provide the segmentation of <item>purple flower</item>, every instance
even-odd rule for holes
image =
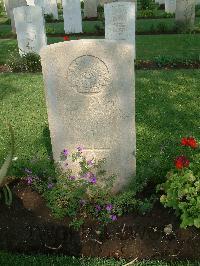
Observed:
[[[49,188],[47,189],[52,189],[53,188],[53,184],[51,183],[49,183],[47,187]]]
[[[93,184],[96,184],[97,180],[96,177],[93,177],[89,179],[89,182]]]
[[[33,177],[29,176],[29,178],[28,176],[26,180],[28,185],[31,185],[33,182]]]
[[[69,151],[66,149],[63,150],[63,154],[66,158],[69,154]]]
[[[32,171],[30,169],[26,168],[23,170],[28,174],[32,174]]]
[[[87,163],[87,165],[92,166],[94,163],[94,161],[92,160],[88,160]]]
[[[78,152],[82,152],[83,151],[83,147],[82,146],[78,146],[77,148]]]
[[[111,215],[110,217],[112,221],[116,221],[117,220],[117,216],[115,215]]]
[[[109,213],[111,211],[113,207],[112,204],[108,204],[106,207],[106,209]]]
[[[101,206],[100,205],[96,205],[95,208],[96,211],[101,211]]]
[[[70,181],[71,180],[75,180],[77,178],[74,176],[69,176]]]
[[[86,200],[82,199],[81,198],[80,203],[83,207],[86,203]]]

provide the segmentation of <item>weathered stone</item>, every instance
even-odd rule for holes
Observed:
[[[43,0],[44,2],[44,14],[52,14],[54,19],[58,19],[58,13],[57,4],[57,0]]]
[[[7,12],[8,16],[11,20],[11,22],[12,32],[16,33],[15,22],[14,20],[14,16],[13,12],[14,8],[23,6],[27,6],[26,0],[5,0],[5,5],[7,9]]]
[[[129,183],[135,172],[135,165],[136,161],[135,156],[136,148],[135,139],[135,109],[134,82],[134,64],[132,59],[134,52],[133,45],[127,42],[121,41],[95,40],[80,40],[50,45],[43,49],[41,54],[43,73],[45,83],[49,124],[50,128],[54,159],[58,162],[60,159],[60,153],[65,148],[74,151],[77,146],[82,145],[87,158],[91,159],[95,157],[98,159],[106,158],[106,165],[107,175],[116,174],[117,178],[113,190],[118,191]],[[77,172],[77,165],[72,169]]]
[[[25,7],[19,7],[14,9],[14,16],[17,34],[18,45],[20,53],[21,54],[25,54],[30,52],[34,52],[39,54],[40,51],[43,46],[46,46],[47,40],[46,42],[46,37],[44,24],[44,20],[41,7],[37,6],[29,6]]]
[[[131,42],[135,47],[135,3],[125,2],[117,2],[113,3],[105,4],[104,8],[105,20],[105,38],[109,40],[125,40]]]
[[[94,17],[97,17],[97,12],[98,0],[84,0],[84,17],[90,18]]]
[[[39,6],[43,9],[43,13],[46,15],[47,14],[52,14],[54,19],[58,19],[58,13],[57,4],[57,0],[27,0],[27,3],[28,5]]]
[[[193,25],[195,20],[195,5],[196,1],[194,0],[176,0],[176,7],[175,20],[178,22],[185,23],[183,24]]]
[[[78,33],[82,32],[82,20],[81,11],[80,0],[63,0],[62,2],[63,8],[64,26],[65,33]]]
[[[165,0],[165,12],[169,13],[173,13],[171,14],[175,13],[176,9],[176,0]]]

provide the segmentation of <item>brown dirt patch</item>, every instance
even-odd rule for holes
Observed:
[[[43,199],[33,190],[22,183],[15,185],[13,189],[14,199],[12,206],[8,207],[1,203],[0,208],[0,249],[10,251],[28,253],[46,253],[63,254],[77,256],[108,257],[132,259],[136,258],[141,259],[164,259],[168,260],[177,259],[200,259],[199,247],[200,245],[200,231],[194,228],[187,230],[179,229],[179,222],[170,210],[165,209],[159,205],[155,206],[152,212],[144,216],[136,214],[129,215],[121,218],[116,222],[107,226],[102,234],[99,234],[99,226],[89,221],[79,232],[72,230],[68,225],[68,219],[62,220],[57,220],[53,218]],[[173,232],[167,236],[164,232],[164,229],[168,224],[172,224]]]

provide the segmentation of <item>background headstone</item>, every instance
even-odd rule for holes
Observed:
[[[135,48],[135,19],[136,21],[135,12],[135,3],[125,2],[116,2],[114,3],[105,4],[104,6],[105,24],[105,38],[109,40],[125,40],[131,42],[134,46]]]
[[[97,13],[98,0],[84,0],[84,17],[90,18],[97,17],[98,14]]]
[[[58,19],[58,13],[57,4],[57,0],[43,0],[44,2],[44,6],[43,4],[44,10],[44,14],[53,14],[53,18],[56,19]]]
[[[5,4],[7,5],[8,9],[8,13],[9,17],[11,20],[11,22],[12,32],[16,33],[15,23],[14,18],[14,14],[13,12],[14,8],[23,6],[27,6],[27,4],[26,0],[5,0]]]
[[[118,191],[128,184],[134,175],[136,162],[135,155],[136,147],[135,124],[135,109],[134,78],[133,45],[123,41],[93,40],[78,40],[50,45],[42,50],[41,56],[44,80],[45,81],[48,115],[53,153],[55,161],[59,161],[61,151],[66,148],[73,152],[78,145],[83,145],[86,156],[91,159],[95,157],[98,159],[106,158],[106,168],[108,176],[115,173],[118,177],[115,183],[114,190]],[[78,171],[77,166],[73,170]]]
[[[171,14],[175,13],[176,9],[176,0],[165,0],[165,12],[169,13],[173,13]]]
[[[65,33],[78,33],[82,32],[82,22],[81,9],[80,0],[64,0],[62,1],[63,9],[64,27]]]
[[[175,20],[178,22],[184,23],[190,25],[188,24],[193,25],[195,20],[195,6],[196,0],[176,0],[176,7]]]
[[[20,53],[21,54],[25,54],[30,52],[39,53],[42,47],[46,46],[47,41],[46,38],[43,15],[41,7],[37,6],[29,6],[25,7],[19,7],[14,9],[14,15],[17,34],[18,45]]]

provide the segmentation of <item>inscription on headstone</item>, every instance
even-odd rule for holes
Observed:
[[[134,3],[126,2],[117,2],[113,3],[105,4],[104,8],[105,16],[105,38],[109,40],[125,40],[131,42],[135,47],[135,5]]]
[[[29,6],[25,7],[19,7],[14,9],[14,15],[17,33],[18,46],[19,48],[20,54],[24,54],[32,52],[40,54],[39,53],[40,51],[43,46],[46,46],[47,40],[46,42],[46,37],[44,25],[44,20],[42,10],[39,6]]]
[[[135,172],[135,111],[134,80],[133,45],[123,41],[93,40],[80,40],[50,45],[43,49],[41,53],[43,73],[45,83],[49,122],[54,159],[59,161],[61,151],[66,147],[73,152],[78,145],[82,145],[85,149],[85,153],[88,158],[106,159],[106,163],[107,177],[114,173],[118,176],[113,190],[118,191],[123,187],[129,183]],[[74,168],[75,173],[79,170]]]

